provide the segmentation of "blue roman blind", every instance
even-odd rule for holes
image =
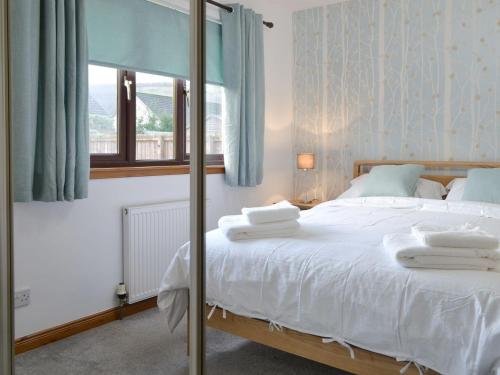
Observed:
[[[87,14],[89,53],[89,62],[102,65],[156,74],[167,75],[187,79],[189,75],[189,15],[145,0],[88,0]],[[221,25],[207,21],[207,81],[214,84],[223,84],[222,34]]]

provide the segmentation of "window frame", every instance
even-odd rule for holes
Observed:
[[[181,79],[174,78],[174,94],[173,98],[174,116],[174,158],[169,160],[136,160],[136,72],[134,71],[117,69],[117,132],[118,142],[117,146],[118,152],[115,154],[90,154],[91,169],[108,168],[139,167],[153,167],[184,166],[189,165],[190,161],[189,154],[186,153],[186,136],[187,132],[186,123],[187,98],[186,81]],[[218,166],[224,165],[224,158],[223,154],[212,154],[206,155],[207,165]],[[125,78],[132,82],[130,89],[131,99],[127,99],[127,91],[124,85]]]

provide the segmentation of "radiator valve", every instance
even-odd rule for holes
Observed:
[[[117,288],[116,289],[116,294],[120,302],[120,307],[122,307],[127,303],[128,295],[125,283],[121,282],[123,283],[118,284]]]

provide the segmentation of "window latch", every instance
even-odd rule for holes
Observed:
[[[190,90],[184,90],[185,97],[186,99],[186,103],[187,107],[190,107]]]
[[[130,101],[132,96],[131,93],[131,87],[133,83],[132,81],[127,79],[127,77],[124,77],[124,85],[127,91],[127,100]]]

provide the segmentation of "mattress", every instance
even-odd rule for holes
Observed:
[[[300,214],[301,229],[294,237],[230,242],[217,230],[207,233],[206,269],[207,302],[242,316],[268,320],[275,326],[283,326],[299,331],[345,342],[361,348],[400,359],[416,362],[441,373],[457,375],[498,374],[500,366],[500,272],[409,269],[401,267],[382,247],[382,238],[387,233],[409,233],[412,225],[421,224],[457,225],[469,222],[500,237],[500,205],[468,202],[452,202],[411,198],[354,198],[327,202]],[[169,328],[173,330],[187,309],[189,278],[189,244],[179,249],[161,283],[158,304],[167,317]]]

